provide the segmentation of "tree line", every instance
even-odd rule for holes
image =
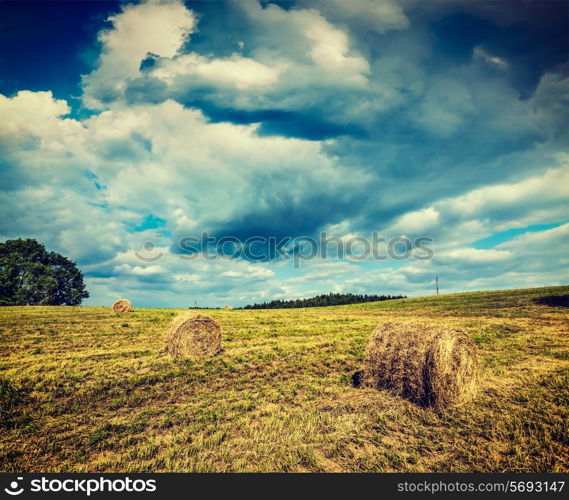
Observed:
[[[275,300],[268,302],[244,306],[240,309],[276,309],[299,308],[332,306],[381,301],[405,298],[407,297],[403,295],[378,295],[372,294],[332,293],[319,295],[311,298],[284,300]]]

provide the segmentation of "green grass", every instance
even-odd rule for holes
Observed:
[[[115,315],[107,307],[0,307],[0,470],[6,472],[113,471],[569,471],[569,326],[567,308],[535,304],[534,298],[569,293],[569,287],[548,288],[448,295],[326,308],[275,310],[217,310],[207,312],[223,326],[225,352],[210,360],[175,360],[160,354],[169,320],[180,310],[139,310],[127,315]],[[360,368],[368,335],[380,321],[402,318],[438,322],[464,327],[479,347],[483,370],[482,386],[473,404],[442,416],[383,391],[352,388],[351,375]]]

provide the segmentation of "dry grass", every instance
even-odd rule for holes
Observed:
[[[398,323],[388,322],[378,326],[373,333],[367,347],[363,380],[365,385],[381,389],[388,389],[420,405],[431,406],[439,411],[462,405],[471,400],[477,389],[479,369],[476,347],[471,339],[463,330],[439,325],[420,323]]]
[[[118,299],[113,303],[112,308],[113,312],[118,313],[123,313],[131,312],[135,311],[130,301],[126,299]]]
[[[212,318],[202,315],[195,316],[192,312],[180,315],[173,319],[170,325],[165,347],[164,351],[176,358],[193,357],[211,357],[220,353],[222,336],[220,327]]]
[[[536,298],[569,294],[569,286],[539,289],[449,295],[338,307],[286,310],[215,310],[207,313],[223,327],[223,355],[212,358],[179,359],[159,355],[166,338],[160,334],[180,311],[139,309],[128,315],[109,314],[107,307],[0,307],[0,377],[4,377],[12,402],[6,406],[7,425],[0,424],[0,470],[21,472],[82,471],[324,471],[380,472],[385,471],[569,471],[569,334],[568,309],[535,303]],[[462,408],[441,414],[380,389],[353,389],[350,376],[362,366],[369,336],[378,323],[393,320],[436,323],[465,330],[478,347],[482,375],[476,399]]]

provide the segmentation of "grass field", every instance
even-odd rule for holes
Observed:
[[[310,471],[569,471],[569,316],[567,307],[536,303],[536,298],[569,294],[569,287],[547,288],[461,294],[326,308],[279,310],[218,310],[206,312],[223,326],[225,352],[211,360],[175,360],[160,354],[168,322],[180,311],[147,309],[120,316],[100,307],[0,307],[0,470],[6,472],[101,471]],[[481,390],[473,403],[442,416],[383,391],[352,388],[351,375],[360,368],[367,339],[379,321],[398,318],[424,320],[463,327],[479,346],[483,375]]]

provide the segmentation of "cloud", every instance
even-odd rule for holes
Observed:
[[[277,82],[279,78],[280,70],[256,61],[250,58],[246,58],[236,54],[228,58],[216,59],[211,59],[195,54],[188,54],[173,58],[167,58],[155,59],[149,74],[167,84],[172,84],[178,76],[186,77],[188,82],[193,81],[196,86],[209,85],[223,87],[230,86],[240,90],[268,86]]]
[[[345,289],[364,293],[378,290],[415,295],[430,295],[435,293],[435,276],[439,277],[442,293],[503,289],[506,282],[508,288],[521,288],[567,284],[569,274],[566,270],[569,263],[565,249],[569,241],[569,223],[557,228],[536,233],[528,233],[490,250],[477,250],[470,248],[463,248],[435,253],[434,260],[406,263],[396,268],[387,265],[363,272],[355,271],[348,280],[343,282]]]
[[[9,98],[0,94],[0,113],[3,119],[0,125],[0,146],[6,155],[17,154],[23,156],[34,156],[40,149],[48,162],[70,148],[76,148],[81,145],[83,128],[78,121],[64,117],[71,111],[66,101],[59,99],[54,99],[51,92],[42,92],[20,91],[13,97]],[[34,174],[43,179],[50,174],[36,170]],[[34,165],[28,165],[33,169]],[[34,177],[30,174],[28,178]]]
[[[318,1],[303,1],[299,4],[308,7],[315,7],[326,16],[338,21],[373,30],[378,33],[384,33],[391,30],[398,30],[408,28],[409,24],[409,20],[403,11],[402,5],[392,0],[353,0],[349,2],[341,0],[320,0]]]
[[[481,60],[501,70],[506,70],[509,68],[509,64],[503,59],[499,57],[490,54],[481,47],[475,47],[473,53],[473,57]]]
[[[174,232],[201,230],[242,232],[241,228],[249,227],[251,232],[263,230],[278,234],[280,226],[290,231],[314,230],[321,222],[314,217],[322,210],[314,203],[335,199],[340,205],[348,205],[355,193],[345,192],[348,185],[356,189],[365,175],[354,169],[347,170],[322,154],[319,143],[295,139],[257,136],[256,127],[223,123],[208,123],[199,111],[187,109],[175,102],[167,101],[158,105],[141,105],[115,111],[108,111],[84,121],[90,135],[88,150],[107,160],[91,168],[105,188],[105,200],[109,205],[137,207],[139,213],[151,213],[167,221]],[[280,220],[274,215],[280,211],[288,216],[289,220]]]
[[[23,90],[11,96],[0,95],[1,238],[34,237],[76,260],[87,275],[92,303],[109,303],[120,294],[135,298],[139,305],[174,306],[240,304],[275,298],[292,298],[334,290],[376,293],[431,294],[433,276],[439,275],[447,291],[558,283],[567,279],[559,270],[568,225],[520,236],[487,250],[471,248],[473,242],[511,228],[566,222],[569,179],[567,148],[568,66],[559,65],[557,55],[538,65],[533,50],[525,61],[511,50],[512,41],[537,40],[542,28],[509,9],[464,7],[464,2],[300,1],[289,6],[255,2],[199,3],[188,8],[180,1],[152,1],[124,5],[99,35],[100,55],[92,71],[83,76],[81,103],[92,112],[78,113],[71,98],[56,98],[52,92]],[[305,262],[299,272],[282,262],[250,262],[242,259],[188,260],[179,254],[178,239],[208,231],[216,236],[310,236],[322,229],[344,239],[377,231],[387,235],[430,236],[435,240],[435,257],[432,261],[359,262],[331,259]],[[150,253],[162,258],[146,263],[139,256],[148,240],[156,245]],[[463,40],[455,27],[469,28]]]
[[[102,47],[98,68],[92,73],[83,78],[84,100],[89,107],[99,109],[116,99],[124,89],[127,81],[138,76],[141,62],[149,53],[172,58],[195,27],[196,21],[191,11],[185,8],[182,2],[174,1],[149,0],[145,3],[125,5],[121,13],[108,17],[113,28],[101,32],[98,37]]]
[[[463,247],[464,255],[491,255],[477,252],[473,252],[474,248],[464,248],[464,246],[494,233],[515,227],[525,227],[533,224],[557,222],[566,219],[569,207],[569,164],[565,163],[557,168],[549,169],[540,175],[528,177],[513,183],[491,185],[475,189],[460,196],[441,199],[424,208],[404,214],[396,219],[389,231],[415,235],[426,234],[434,238],[440,246]]]
[[[427,232],[435,227],[439,224],[440,214],[434,207],[430,207],[412,212],[408,212],[399,217],[391,229],[397,232],[406,233],[410,232],[412,233]]]

